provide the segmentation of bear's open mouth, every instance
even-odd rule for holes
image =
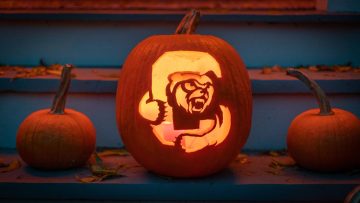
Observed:
[[[202,112],[204,108],[206,100],[204,99],[206,98],[194,98],[190,100],[189,105],[189,109],[191,113],[198,112]]]

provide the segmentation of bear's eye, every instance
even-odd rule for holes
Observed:
[[[193,81],[188,81],[184,83],[183,84],[183,89],[186,91],[192,91],[196,89],[197,88],[195,82]]]

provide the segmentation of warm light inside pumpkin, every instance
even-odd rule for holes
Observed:
[[[139,104],[139,112],[141,116],[149,121],[155,135],[160,142],[165,145],[181,147],[186,153],[194,152],[202,149],[207,146],[217,145],[224,141],[228,134],[231,126],[231,114],[229,108],[222,104],[217,103],[218,80],[222,77],[219,63],[208,53],[196,51],[169,51],[160,56],[152,66],[152,80],[151,89],[142,98]]]

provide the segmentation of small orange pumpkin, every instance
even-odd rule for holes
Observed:
[[[118,124],[122,139],[126,147],[136,160],[149,170],[162,175],[180,177],[195,177],[208,175],[216,172],[227,166],[235,157],[247,139],[251,127],[252,98],[249,78],[245,66],[234,48],[223,40],[213,36],[192,34],[198,21],[199,13],[195,11],[185,16],[178,28],[175,35],[158,35],[149,37],[137,45],[131,52],[125,62],[119,78],[116,103]]]
[[[307,85],[314,93],[319,103],[320,109],[311,109],[300,114],[293,120],[288,130],[287,141],[287,145],[289,153],[300,166],[310,169],[320,171],[338,171],[350,169],[359,166],[360,160],[360,120],[353,114],[344,110],[336,108],[332,109],[328,100],[325,94],[318,84],[299,70],[289,69],[286,74],[297,78]]]
[[[20,157],[30,166],[41,169],[64,169],[84,165],[92,153],[95,149],[95,145],[96,135],[94,126],[88,117],[81,113],[71,109],[64,109],[67,95],[71,80],[71,65],[65,65],[63,68],[60,87],[56,95],[51,109],[45,109],[37,111],[29,115],[21,124],[18,130],[16,144]]]

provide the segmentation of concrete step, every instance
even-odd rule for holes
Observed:
[[[25,164],[20,168],[12,172],[0,174],[0,199],[38,199],[46,200],[50,199],[65,200],[135,200],[139,201],[148,200],[157,201],[162,200],[193,201],[197,200],[208,201],[226,201],[263,202],[271,201],[278,202],[342,202],[350,191],[360,183],[360,174],[347,172],[337,173],[319,173],[310,171],[297,167],[285,167],[281,169],[275,169],[270,166],[274,159],[281,160],[284,156],[276,157],[257,152],[248,152],[245,161],[233,161],[229,167],[218,173],[209,177],[194,179],[174,179],[160,176],[150,173],[143,168],[130,156],[110,156],[104,158],[104,162],[108,165],[116,166],[123,163],[127,169],[121,172],[123,177],[114,178],[95,183],[80,183],[76,180],[76,176],[85,177],[90,175],[90,171],[85,167],[71,170],[53,171],[42,171],[31,168]],[[19,158],[14,150],[1,150],[0,157],[7,161]]]

